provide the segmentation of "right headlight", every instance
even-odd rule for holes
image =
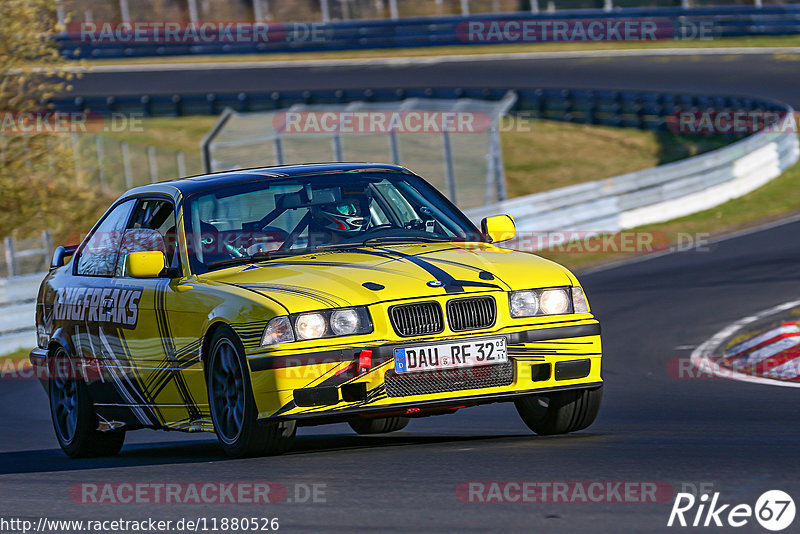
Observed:
[[[341,336],[365,334],[372,332],[373,328],[371,319],[366,307],[356,307],[304,313],[288,316],[276,317],[269,322],[264,332],[262,340],[262,346],[274,345],[280,343],[310,340]]]
[[[574,296],[568,287],[562,288],[551,288],[515,291],[511,292],[509,296],[510,315],[515,318],[564,314],[576,312],[581,312],[577,306],[573,306]]]

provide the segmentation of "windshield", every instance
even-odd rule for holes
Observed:
[[[472,223],[434,188],[416,176],[398,173],[358,173],[313,175],[279,179],[268,179],[222,187],[190,196],[187,203],[187,236],[193,272],[200,273],[219,267],[237,263],[363,245],[444,241],[481,241],[485,240]]]

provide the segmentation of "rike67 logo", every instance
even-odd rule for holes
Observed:
[[[743,503],[733,505],[719,503],[720,492],[714,492],[711,496],[704,494],[698,498],[691,493],[677,493],[668,521],[666,526],[695,527],[741,527],[751,523],[753,519],[764,528],[771,531],[782,531],[793,523],[796,512],[794,500],[786,492],[779,490],[771,490],[760,495],[753,506]]]

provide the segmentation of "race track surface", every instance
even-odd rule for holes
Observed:
[[[800,222],[792,222],[712,244],[708,250],[672,254],[584,275],[582,279],[594,311],[603,323],[605,398],[599,420],[586,431],[562,437],[535,437],[521,422],[510,403],[468,409],[454,415],[416,420],[395,436],[356,437],[346,425],[301,429],[294,451],[281,457],[228,461],[211,438],[141,431],[133,434],[120,456],[109,460],[67,460],[56,447],[45,398],[39,384],[28,380],[3,380],[0,385],[0,483],[4,515],[76,519],[155,518],[257,516],[280,517],[281,531],[339,531],[413,532],[430,530],[520,532],[656,532],[674,530],[665,528],[672,501],[653,504],[474,504],[459,502],[455,491],[460,482],[476,480],[568,481],[572,480],[665,481],[678,491],[683,483],[712,483],[725,502],[754,504],[756,497],[766,490],[779,489],[800,496],[800,419],[797,390],[721,380],[675,379],[667,373],[669,359],[689,356],[691,349],[733,320],[797,297],[800,280]],[[325,503],[260,506],[154,506],[74,504],[68,494],[71,485],[78,482],[255,481],[326,485]],[[760,531],[751,525],[737,531]]]
[[[541,59],[508,59],[443,61],[418,65],[382,65],[265,67],[251,66],[217,71],[202,65],[198,68],[162,71],[132,70],[121,72],[91,72],[72,82],[71,96],[87,96],[266,91],[276,90],[396,88],[457,87],[579,88],[753,96],[778,99],[800,108],[800,93],[796,89],[800,80],[800,54],[755,54],[750,55],[684,55],[649,57],[637,56]]]

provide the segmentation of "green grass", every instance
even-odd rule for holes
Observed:
[[[1,356],[0,355],[0,359],[10,359],[14,360],[23,359],[27,359],[32,349],[30,348],[28,349],[20,349],[5,355]]]
[[[787,47],[800,46],[800,36],[777,36],[771,37],[751,36],[704,40],[615,41],[601,42],[582,41],[537,43],[446,46],[439,47],[397,48],[368,50],[320,51],[291,53],[190,56],[177,56],[153,58],[120,58],[93,60],[86,62],[90,69],[91,65],[147,64],[155,63],[164,64],[176,63],[257,62],[378,58],[404,58],[449,55],[538,53],[603,50],[707,48],[748,47]]]
[[[20,364],[21,364],[27,367],[29,360],[30,348],[26,349],[20,349],[7,354],[1,354],[4,348],[0,347],[0,379],[3,379],[3,375],[7,375],[10,379],[16,372],[20,371]]]
[[[520,196],[589,181],[593,181],[648,168],[693,156],[725,145],[731,141],[717,137],[681,136],[667,132],[658,132],[541,120],[516,119],[508,130],[501,133],[501,140],[509,197]]]
[[[194,115],[196,116],[172,117],[144,118],[131,125],[131,129],[121,132],[106,132],[101,135],[110,139],[121,140],[126,140],[131,143],[146,145],[153,145],[162,150],[177,151],[183,151],[189,154],[200,155],[200,142],[220,117],[214,116]]]

